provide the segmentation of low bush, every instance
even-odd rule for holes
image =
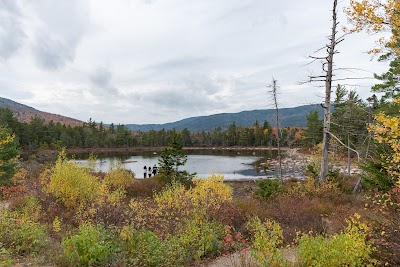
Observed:
[[[186,266],[194,261],[199,263],[202,257],[214,255],[222,246],[222,240],[224,236],[224,226],[216,222],[209,221],[203,218],[192,218],[184,221],[179,228],[175,235],[169,235],[166,239],[166,246],[168,258],[168,266]]]
[[[40,208],[34,198],[27,198],[21,207],[14,211],[6,211],[0,212],[0,242],[3,244],[4,248],[11,252],[21,255],[35,253],[37,253],[47,245],[46,228],[38,222],[39,213],[38,212]]]
[[[118,252],[119,248],[114,236],[102,225],[94,225],[89,223],[85,223],[80,225],[76,234],[68,233],[62,240],[62,247],[70,265],[71,266],[97,266],[111,263],[116,253]]]
[[[321,166],[320,161],[321,163],[321,157],[320,155],[316,156],[314,155],[313,159],[306,167],[305,171],[305,175],[309,178],[317,181],[320,175]],[[339,169],[336,168],[332,166],[328,166],[328,171],[326,179],[329,181],[333,182],[338,180],[339,176]]]
[[[262,180],[257,183],[258,189],[256,192],[256,195],[263,198],[269,198],[277,194],[278,193],[281,186],[280,185],[280,181],[277,179],[266,179]]]
[[[341,194],[340,193],[337,182],[328,181],[318,186],[315,179],[309,178],[305,182],[293,183],[290,184],[284,188],[284,192],[286,196],[293,197],[303,197],[305,196],[311,198],[336,197]]]
[[[288,264],[284,258],[280,248],[283,243],[283,239],[282,230],[279,224],[271,220],[267,219],[264,223],[257,217],[254,217],[249,220],[248,227],[252,235],[253,243],[251,249],[251,254],[256,261],[263,266],[285,266]]]
[[[347,221],[347,228],[340,233],[327,237],[319,235],[313,237],[307,234],[301,236],[298,241],[298,254],[300,263],[304,266],[322,266],[326,267],[345,266],[355,267],[360,266],[374,266],[377,262],[371,256],[373,249],[367,241],[367,235],[369,230],[366,224],[360,222],[358,214],[354,217]]]
[[[11,266],[11,265],[13,261],[11,257],[11,253],[6,249],[2,243],[0,243],[0,267]]]
[[[67,209],[82,210],[86,210],[98,201],[100,184],[97,178],[91,175],[88,169],[80,167],[76,163],[68,161],[64,153],[60,153],[55,165],[52,169],[44,172],[41,176],[41,181],[44,187],[44,191],[51,194],[61,201]]]
[[[145,229],[136,230],[132,225],[127,225],[121,230],[120,237],[122,239],[123,259],[122,261],[124,265],[133,266],[141,266],[146,267],[159,266],[163,266],[166,260],[166,252],[165,245],[163,242],[157,235],[150,231]]]
[[[113,166],[105,176],[100,186],[100,195],[104,202],[108,202],[114,205],[119,205],[122,200],[126,198],[127,189],[131,188],[134,182],[134,177],[131,172],[122,168],[120,164],[119,165]]]
[[[159,181],[159,177],[157,174],[157,176],[149,178],[143,179],[138,180],[138,179],[135,180],[132,186],[128,191],[128,195],[134,196],[137,197],[152,197],[155,192],[159,192],[163,190],[164,185],[163,183]]]

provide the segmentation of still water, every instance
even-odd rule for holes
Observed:
[[[211,173],[222,174],[228,180],[236,180],[262,178],[275,175],[276,173],[265,168],[261,165],[255,166],[255,162],[264,162],[268,159],[272,159],[276,158],[276,151],[245,151],[227,150],[203,150],[185,151],[187,154],[187,161],[185,165],[180,167],[180,170],[186,170],[191,173],[196,173],[199,178],[203,178],[208,177]],[[159,153],[142,151],[140,152],[134,152],[127,154],[116,153],[98,154],[96,162],[96,170],[101,171],[108,171],[110,167],[121,161],[123,168],[128,169],[134,172],[136,178],[144,178],[144,166],[149,167],[158,166]],[[81,164],[86,164],[89,154],[79,154],[75,156],[76,161]]]

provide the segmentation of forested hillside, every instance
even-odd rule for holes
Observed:
[[[18,103],[9,99],[4,98],[0,97],[0,108],[8,108],[13,111],[14,115],[19,121],[24,122],[30,122],[32,118],[36,116],[40,117],[48,124],[51,120],[55,123],[59,122],[59,123],[67,125],[75,126],[82,125],[84,122],[72,118],[40,111],[31,107]]]
[[[181,130],[185,128],[193,132],[210,131],[219,127],[223,129],[227,129],[234,122],[237,126],[250,127],[257,121],[261,122],[268,121],[269,124],[274,125],[276,124],[275,114],[275,110],[271,109],[266,109],[264,110],[260,110],[244,111],[236,113],[224,113],[205,116],[194,117],[185,119],[175,122],[163,124],[146,124],[142,125],[136,124],[126,124],[127,128],[134,131],[140,131],[159,130],[163,129],[168,130],[172,129]],[[292,108],[283,108],[279,110],[280,116],[280,125],[283,127],[305,127],[307,123],[306,115],[312,111],[318,111],[322,118],[322,107],[319,105],[306,105]]]
[[[167,146],[172,137],[178,132],[181,133],[181,140],[184,145],[189,147],[194,146],[210,147],[213,146],[272,146],[276,145],[276,138],[277,130],[266,121],[261,125],[257,120],[249,127],[238,126],[234,123],[230,124],[226,130],[219,127],[215,128],[210,131],[192,132],[186,128],[180,131],[174,129],[170,130],[162,129],[158,131],[152,130],[145,132],[132,132],[124,125],[113,125],[105,126],[102,122],[98,123],[90,119],[88,122],[78,126],[74,126],[51,122],[47,123],[43,118],[37,116],[33,118],[28,122],[19,122],[10,109],[0,108],[0,125],[5,126],[13,131],[18,139],[22,148],[27,149],[68,147],[69,148],[105,148],[148,146]],[[282,127],[281,132],[282,145],[287,146],[296,146],[300,144],[302,133],[302,129],[298,127]]]

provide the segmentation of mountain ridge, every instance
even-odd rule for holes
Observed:
[[[238,126],[243,126],[248,127],[252,125],[257,121],[261,124],[265,121],[267,121],[272,125],[276,125],[275,113],[275,109],[260,109],[258,110],[243,111],[235,113],[223,113],[201,116],[192,117],[173,122],[161,124],[126,124],[127,128],[133,131],[140,131],[159,130],[163,129],[168,130],[174,129],[179,130],[186,128],[192,131],[211,131],[219,126],[223,129],[228,128],[230,124],[234,123]],[[291,108],[285,108],[279,109],[280,119],[280,125],[283,127],[305,127],[307,123],[306,116],[311,111],[317,110],[322,118],[323,110],[321,106],[316,104],[314,105],[307,105]]]
[[[163,129],[168,130],[174,129],[179,130],[186,128],[193,132],[211,131],[219,127],[226,130],[233,122],[238,126],[251,127],[257,120],[261,125],[267,120],[272,127],[276,124],[275,113],[275,109],[256,109],[232,113],[221,113],[209,115],[189,117],[178,121],[161,124],[124,124],[130,131],[142,131],[159,130]],[[21,121],[28,122],[34,117],[38,116],[44,119],[47,124],[51,121],[55,123],[59,122],[63,124],[74,126],[82,125],[84,122],[79,120],[64,116],[41,111],[29,106],[17,102],[12,100],[0,97],[0,107],[5,108],[10,108],[16,118]],[[317,110],[322,118],[323,108],[319,105],[304,105],[291,108],[283,108],[279,109],[280,125],[283,127],[305,127],[307,123],[306,116],[311,111]]]
[[[6,98],[0,97],[0,108],[9,108],[14,114],[17,119],[22,122],[30,122],[31,119],[36,116],[41,117],[46,123],[50,123],[51,120],[55,123],[59,122],[59,123],[72,126],[78,126],[83,124],[84,122],[76,119],[65,116],[60,115],[46,112],[38,110],[34,108],[17,102]]]

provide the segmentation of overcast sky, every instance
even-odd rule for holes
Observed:
[[[330,34],[332,0],[155,0],[34,0],[0,0],[0,96],[28,105],[43,111],[64,115],[86,121],[90,118],[107,123],[161,123],[170,122],[193,116],[258,109],[271,108],[271,101],[267,93],[273,75],[278,81],[280,93],[278,97],[281,108],[322,102],[325,89],[311,84],[298,85],[311,73],[320,74],[320,64],[306,65],[309,61],[306,57],[327,43],[326,36]],[[372,47],[377,36],[352,35],[339,45],[340,54],[336,58],[336,67],[349,68],[361,68],[366,71],[349,72],[341,74],[348,77],[371,77],[373,72],[380,73],[386,69],[386,64],[378,62],[365,52]],[[356,89],[363,98],[369,97],[373,80],[353,81],[348,88]],[[349,0],[341,0],[340,10],[348,4]],[[341,25],[347,24],[344,15],[340,13]]]

